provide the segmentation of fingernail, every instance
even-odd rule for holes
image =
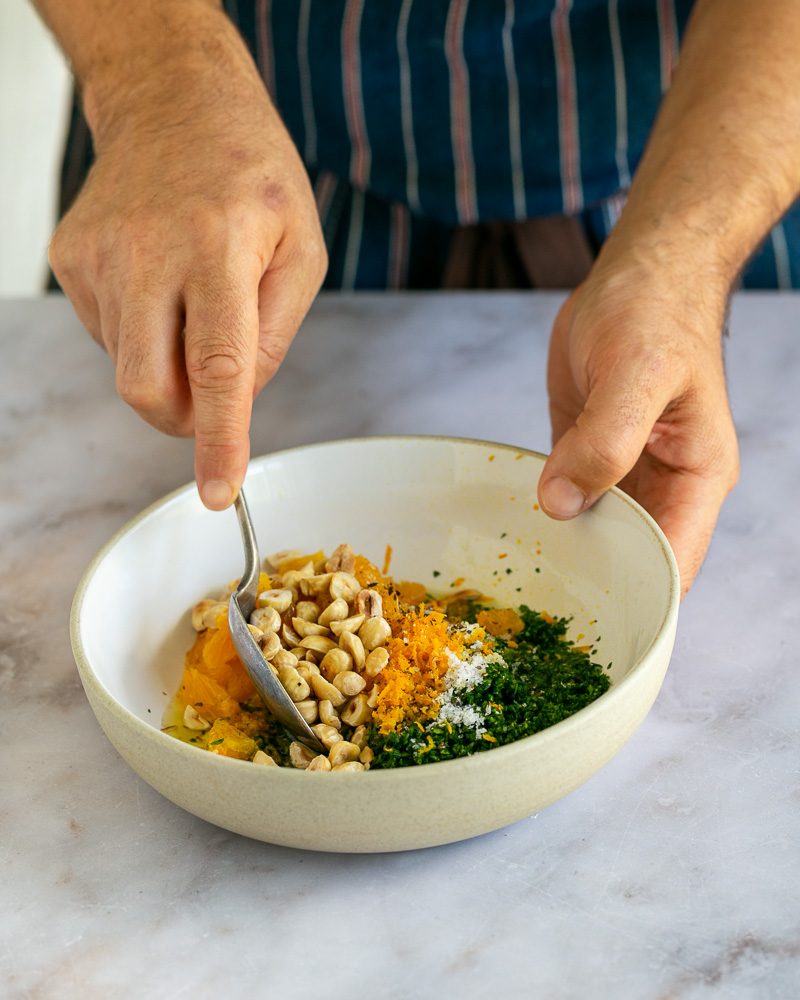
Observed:
[[[542,503],[548,514],[565,519],[575,517],[584,507],[586,503],[586,496],[566,477],[560,476],[554,478],[542,485],[541,496]]]
[[[213,510],[222,510],[228,507],[232,502],[234,498],[234,492],[230,484],[221,480],[210,480],[204,484],[200,492],[203,503],[209,508]]]

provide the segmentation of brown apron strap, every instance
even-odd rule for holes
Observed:
[[[565,216],[551,216],[516,222],[495,222],[459,227],[454,231],[442,280],[442,287],[446,289],[503,289],[522,288],[559,289],[574,288],[586,277],[593,263],[594,255],[584,229],[577,219]]]

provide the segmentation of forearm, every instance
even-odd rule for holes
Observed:
[[[244,45],[221,9],[220,0],[70,0],[32,0],[68,59],[81,90],[85,112],[94,133],[101,132],[117,108],[136,106],[138,91],[145,86],[154,66],[169,69],[177,64],[212,59],[221,47],[237,49],[246,57]]]
[[[681,265],[729,287],[762,238],[800,193],[800,26],[796,0],[699,0],[691,19],[673,84],[666,96],[632,186],[627,207],[608,245],[609,257],[620,247],[634,247],[655,261],[669,263],[673,274]]]

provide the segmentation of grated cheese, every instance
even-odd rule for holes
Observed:
[[[449,666],[444,678],[444,689],[437,699],[438,713],[432,724],[445,723],[449,725],[462,725],[475,730],[476,736],[482,736],[487,732],[485,724],[486,718],[492,711],[489,705],[483,713],[475,705],[463,704],[461,696],[472,689],[483,680],[489,663],[503,662],[497,653],[485,652],[483,643],[479,639],[471,643],[477,633],[485,634],[477,625],[467,624],[456,629],[464,634],[469,651],[467,655],[459,655],[451,650],[447,651]]]

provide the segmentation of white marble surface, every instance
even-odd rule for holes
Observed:
[[[248,841],[201,822],[160,797],[130,771],[100,733],[84,697],[69,650],[67,620],[70,597],[82,569],[100,544],[139,508],[191,477],[191,445],[161,437],[115,399],[111,367],[60,300],[0,304],[0,745],[2,749],[0,995],[5,998],[139,997],[398,998],[626,998],[771,1000],[800,996],[800,658],[797,641],[800,571],[797,514],[800,492],[800,297],[764,295],[737,299],[727,360],[743,454],[743,481],[726,506],[707,564],[683,610],[676,650],[664,689],[642,728],[618,757],[586,785],[536,817],[470,842],[417,853],[382,856],[314,855]],[[387,432],[451,432],[547,448],[548,436],[543,380],[547,333],[559,296],[543,295],[325,298],[319,302],[279,376],[256,405],[253,453],[327,438]],[[285,423],[288,401],[304,398],[303,416]]]

